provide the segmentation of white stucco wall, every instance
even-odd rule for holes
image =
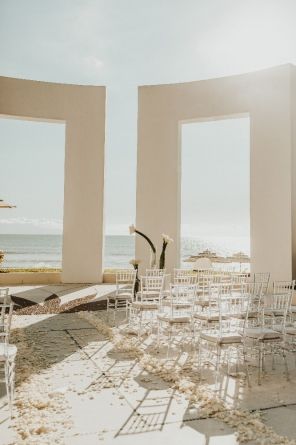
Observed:
[[[0,77],[0,115],[29,119],[52,120],[66,122],[65,149],[65,176],[64,199],[63,244],[63,261],[62,282],[69,282],[93,283],[102,281],[103,220],[104,172],[105,114],[105,87],[97,86],[85,86],[51,83]],[[51,172],[51,179],[55,172]]]
[[[294,68],[290,64],[257,72],[234,76],[180,84],[149,86],[139,87],[138,112],[138,156],[137,179],[137,209],[136,226],[158,241],[158,251],[161,243],[160,234],[164,232],[175,238],[175,243],[168,248],[167,265],[168,270],[178,266],[180,251],[180,135],[179,127],[182,121],[219,118],[235,115],[246,114],[250,116],[250,212],[251,234],[251,271],[270,271],[273,279],[290,279],[292,271],[292,203],[291,150],[292,145],[291,116],[291,78]],[[140,238],[136,241],[136,257],[144,260],[149,258],[146,245]],[[147,262],[142,264],[142,271]]]

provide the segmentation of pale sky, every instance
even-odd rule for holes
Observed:
[[[106,183],[105,206],[106,230],[110,233],[127,233],[127,227],[135,218],[136,136],[137,116],[137,85],[189,81],[242,73],[285,63],[296,63],[296,2],[292,0],[51,0],[0,0],[0,75],[57,82],[103,85],[107,85]],[[0,120],[0,198],[12,201],[19,206],[14,210],[2,210],[0,217],[0,233],[55,233],[61,230],[63,178],[64,130],[60,125]],[[184,168],[188,154],[194,162],[204,163],[204,168],[197,169],[200,183],[205,179],[210,154],[218,160],[218,150],[231,152],[227,166],[230,172],[240,171],[232,180],[238,184],[241,198],[239,204],[238,193],[230,195],[234,206],[219,206],[216,192],[218,184],[222,197],[233,189],[231,184],[217,176],[209,190],[209,199],[216,199],[214,205],[205,207],[206,201],[195,193],[184,201],[182,221],[184,226],[201,228],[204,224],[209,226],[218,220],[219,227],[235,227],[238,232],[248,232],[248,181],[246,169],[248,136],[247,123],[239,120],[230,129],[229,122],[221,121],[215,130],[203,125],[192,130],[184,129]],[[181,188],[185,197],[192,188],[190,166],[193,162],[187,163],[189,173]],[[205,209],[202,215],[208,215],[205,222],[200,217],[200,209]]]

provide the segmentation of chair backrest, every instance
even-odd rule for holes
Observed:
[[[208,275],[199,275],[197,281],[198,292],[198,296],[202,299],[207,298],[207,295],[208,297],[210,291],[210,287],[212,283],[212,276]]]
[[[217,314],[218,312],[218,318],[219,322],[215,329],[219,331],[219,335],[222,336],[224,332],[228,332],[233,325],[230,321],[232,319],[233,315],[237,310],[234,306],[234,301],[232,297],[232,287],[231,283],[224,283],[226,284],[221,284],[214,290],[216,302],[214,306],[214,301],[211,301],[210,304],[214,309]],[[210,297],[213,298],[213,295]],[[211,308],[208,309],[211,311]]]
[[[193,314],[194,304],[196,300],[196,296],[197,284],[188,284],[180,285],[170,284],[170,296],[169,300],[170,304],[170,311],[171,315],[178,313],[179,315],[183,314],[184,315],[189,315]]]
[[[269,284],[270,277],[270,273],[268,272],[262,272],[260,273],[254,273],[254,283],[262,283],[262,293],[263,295],[267,293]]]
[[[180,277],[186,276],[189,275],[194,275],[194,273],[193,269],[179,269],[175,268],[174,271],[173,275],[173,279],[174,281]]]
[[[0,291],[0,305],[1,303],[4,304],[8,304],[9,300],[10,300],[9,295],[9,288],[1,288]]]
[[[156,292],[154,293],[159,294],[163,291],[164,287],[164,281],[165,275],[160,275],[162,276],[142,276],[140,280],[140,287],[142,296],[146,293],[151,293]]]
[[[295,280],[291,280],[293,281],[274,281],[273,284],[273,293],[276,294],[285,293],[289,292],[292,294],[293,291],[295,286]]]
[[[11,302],[7,304],[0,303],[0,342],[2,343],[6,343],[6,345],[9,341],[12,317],[13,307],[13,303]]]
[[[197,287],[196,283],[192,283],[188,282],[189,283],[175,284],[170,284],[170,292],[173,299],[177,299],[178,300],[179,298],[188,300],[193,301],[195,300],[196,296]]]
[[[197,282],[197,275],[193,273],[194,274],[189,274],[181,276],[178,276],[174,278],[174,284],[177,285],[184,285],[184,286],[192,284],[193,285],[195,285]]]
[[[127,284],[131,284],[131,285],[135,282],[136,276],[136,270],[132,269],[121,269],[123,270],[118,270],[116,273],[116,284],[120,285]]]
[[[145,276],[153,276],[151,277],[155,276],[158,277],[156,276],[161,276],[165,275],[166,271],[166,269],[160,269],[155,268],[151,269],[146,269],[146,273]]]
[[[295,285],[295,280],[290,281],[273,281],[273,293],[269,302],[269,306],[273,309],[278,310],[289,310],[292,302],[292,298],[293,292]]]
[[[249,316],[256,320],[258,319],[261,310],[262,290],[262,283],[241,283],[240,289],[233,290],[232,284],[224,284],[219,287],[218,298],[219,308],[218,306],[220,324],[219,328],[221,332],[230,331],[241,329],[245,330],[248,325]]]
[[[194,269],[186,269],[182,268],[178,269],[179,268],[174,268],[174,277],[182,276],[187,275],[192,275],[194,273],[193,270]]]

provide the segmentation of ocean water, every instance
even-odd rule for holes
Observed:
[[[0,234],[0,250],[5,251],[5,257],[4,261],[1,265],[2,268],[61,268],[62,244],[62,235],[6,235]],[[183,260],[190,256],[208,248],[220,255],[230,255],[238,251],[242,251],[249,254],[249,240],[245,237],[238,238],[230,237],[226,238],[216,237],[206,239],[196,238],[182,238],[181,243],[181,264],[188,267],[188,263],[184,263]],[[129,261],[135,257],[135,236],[118,236],[113,235],[105,237],[104,268],[120,268],[129,267]],[[149,251],[147,247],[147,255],[149,255]]]

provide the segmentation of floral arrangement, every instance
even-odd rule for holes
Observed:
[[[136,233],[137,234],[145,239],[148,243],[150,247],[151,254],[150,259],[150,266],[151,268],[155,268],[156,266],[156,250],[155,246],[149,237],[142,232],[137,230],[135,226],[133,225],[132,224],[129,228],[130,234]]]
[[[159,269],[164,269],[165,267],[165,255],[166,249],[168,245],[168,244],[173,242],[173,239],[168,236],[169,235],[163,234],[162,235],[163,242],[162,246],[162,250],[159,261]]]
[[[150,247],[151,254],[150,261],[150,268],[155,268],[156,266],[156,249],[154,244],[149,237],[142,232],[136,229],[135,225],[134,224],[129,227],[129,230],[130,234],[134,234],[133,233],[137,234],[145,239],[148,243]],[[162,251],[159,260],[159,266],[160,270],[165,268],[165,257],[166,249],[169,243],[173,242],[173,239],[168,236],[170,235],[162,234],[162,238],[163,242],[162,247]],[[135,260],[131,260],[130,264],[132,264],[138,271],[138,268],[139,260]],[[134,263],[137,261],[137,265]]]

